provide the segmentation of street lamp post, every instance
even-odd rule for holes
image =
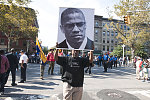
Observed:
[[[123,61],[124,59],[124,49],[125,45],[124,44],[122,45],[123,49]]]

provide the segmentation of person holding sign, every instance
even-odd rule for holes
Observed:
[[[61,76],[63,83],[63,100],[81,100],[83,91],[84,74],[84,68],[88,66],[90,65],[88,64],[93,62],[93,50],[90,50],[89,58],[85,57],[79,57],[79,54],[80,50],[72,50],[72,56],[66,57],[68,56],[58,56],[58,49],[57,50],[56,48],[55,57],[57,64],[61,65],[63,69],[62,72],[62,78]],[[56,47],[58,47],[58,44],[56,44]]]
[[[60,23],[61,23],[60,28],[62,32],[63,33],[64,33],[66,39],[60,43],[59,42],[59,47],[57,48],[61,48],[76,49],[92,49],[93,45],[94,44],[92,40],[89,39],[86,35],[86,22],[85,17],[83,13],[80,9],[74,8],[68,8],[64,10],[61,15],[60,20],[61,20]]]

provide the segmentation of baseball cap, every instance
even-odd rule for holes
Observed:
[[[11,51],[14,51],[16,49],[12,48],[11,47]]]

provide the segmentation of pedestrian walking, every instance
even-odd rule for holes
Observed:
[[[146,58],[142,65],[143,67],[143,81],[144,83],[146,79],[147,82],[148,78],[148,71],[149,63],[147,59]]]
[[[104,71],[102,72],[107,72],[108,64],[108,58],[109,58],[108,54],[105,53],[103,57],[103,59]]]
[[[102,55],[99,55],[98,58],[98,66],[101,66],[102,64],[102,59],[103,61]]]
[[[111,68],[112,70],[113,60],[113,56],[110,56],[109,61],[109,68]]]
[[[55,63],[54,54],[54,49],[50,49],[50,51],[47,56],[47,60],[49,64],[48,75],[50,74],[50,69],[51,71],[51,75],[53,75],[54,67]]]
[[[14,48],[12,48],[10,53],[7,54],[7,57],[9,61],[10,67],[7,71],[6,74],[5,79],[5,83],[6,85],[9,75],[10,71],[12,76],[12,81],[11,85],[14,86],[18,84],[15,83],[16,79],[16,69],[18,69],[18,59],[15,53],[15,52]]]
[[[88,60],[86,57],[79,57],[79,50],[72,50],[72,57],[59,57],[58,54],[58,50],[57,48],[55,56],[57,63],[58,64],[62,66],[63,68],[62,78],[63,84],[63,100],[81,100],[83,91],[83,87],[84,75],[84,67],[87,66],[88,66],[88,64],[92,62],[93,58],[93,53],[94,52],[90,51],[90,56]]]
[[[124,67],[128,66],[127,65],[127,58],[125,56],[123,62]]]
[[[21,81],[18,83],[24,83],[26,80],[26,71],[28,60],[28,58],[26,54],[25,54],[23,50],[21,50],[20,53],[21,53],[21,57],[20,58],[19,63],[21,67]]]
[[[118,68],[117,67],[117,58],[118,60],[117,56],[117,54],[114,58],[114,67]]]
[[[119,66],[121,67],[123,64],[123,57],[120,57],[119,60]]]
[[[142,62],[140,57],[137,57],[136,66],[136,77],[139,81],[140,79],[140,74]]]
[[[9,63],[8,59],[5,55],[4,57],[4,50],[0,50],[0,95],[3,95],[4,93],[5,79],[5,74],[10,66]]]
[[[40,80],[41,78],[43,81],[44,77],[43,79],[45,67],[46,66],[46,62],[44,63],[41,59],[40,70]]]

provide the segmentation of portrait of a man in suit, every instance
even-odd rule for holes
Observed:
[[[60,19],[60,28],[62,33],[64,34],[65,38],[63,41],[58,44],[58,48],[77,49],[82,49],[80,50],[87,49],[92,49],[93,45],[93,41],[86,36],[86,22],[85,17],[83,13],[80,9],[76,8],[69,8],[65,9],[61,14]]]

